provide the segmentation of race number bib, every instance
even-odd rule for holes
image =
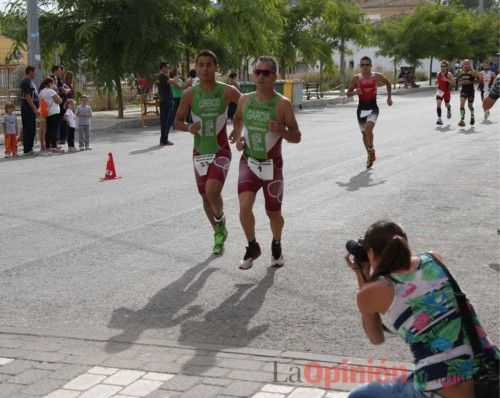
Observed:
[[[438,88],[436,95],[436,96],[441,97],[445,96],[444,95],[444,91],[439,89]]]
[[[214,162],[215,158],[215,154],[205,154],[201,155],[193,156],[194,166],[197,172],[200,177],[206,176],[208,171],[209,166]]]
[[[360,118],[364,118],[372,114],[373,110],[361,110],[360,114]]]
[[[247,163],[249,167],[256,176],[262,180],[267,181],[272,180],[274,175],[273,160],[271,159],[264,161],[259,161],[251,157],[248,157]]]

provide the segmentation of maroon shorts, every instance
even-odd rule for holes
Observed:
[[[442,96],[438,95],[436,95],[436,99],[444,100],[446,102],[444,103],[449,103],[451,98],[451,91],[447,90],[449,91],[444,91]]]
[[[269,211],[280,211],[283,198],[284,181],[283,180],[283,161],[282,157],[274,158],[273,161],[273,178],[270,180],[263,180],[256,175],[249,167],[245,156],[241,156],[239,167],[238,192],[239,193],[251,191],[249,192],[257,193],[262,186],[265,200],[265,208]]]
[[[195,177],[198,189],[200,195],[205,195],[205,185],[207,181],[211,179],[220,181],[224,185],[231,161],[231,151],[221,150],[215,154],[215,158],[211,164],[209,165],[205,175],[200,175],[195,166],[195,157],[200,154],[193,150],[193,164]]]

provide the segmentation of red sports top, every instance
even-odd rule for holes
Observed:
[[[377,79],[375,73],[376,72],[372,72],[370,77],[366,78],[362,74],[358,74],[358,94],[360,102],[370,103],[376,101],[377,91]]]
[[[438,89],[442,90],[443,91],[449,91],[450,89],[450,85],[446,78],[448,73],[447,71],[446,74],[442,75],[444,74],[441,72],[437,75]]]

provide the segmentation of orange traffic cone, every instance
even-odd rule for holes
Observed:
[[[106,167],[105,176],[100,180],[111,180],[119,178],[116,173],[113,157],[112,153],[109,153]]]

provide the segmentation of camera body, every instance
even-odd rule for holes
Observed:
[[[348,240],[346,243],[346,250],[347,250],[349,254],[353,255],[354,259],[359,263],[367,262],[369,261],[368,256],[363,244],[364,243],[364,239],[360,238],[361,239],[353,240]]]

